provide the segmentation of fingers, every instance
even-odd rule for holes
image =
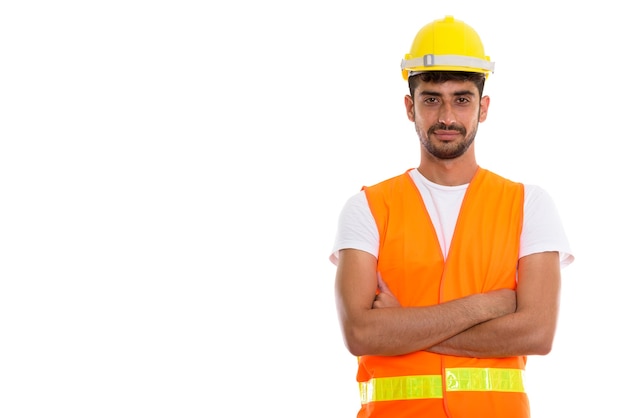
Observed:
[[[382,278],[380,272],[377,272],[378,283],[378,287],[380,291],[380,292],[387,293],[391,293],[387,285]]]
[[[382,289],[379,289],[373,300],[372,304],[372,308],[384,308],[401,307],[401,305],[397,299],[389,289],[383,281],[382,284]]]

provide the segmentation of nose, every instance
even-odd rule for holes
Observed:
[[[453,124],[456,122],[455,117],[452,106],[450,103],[444,103],[440,108],[438,122],[444,124],[448,126]]]

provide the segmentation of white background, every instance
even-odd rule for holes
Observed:
[[[419,149],[415,131],[404,115],[403,97],[407,90],[398,67],[420,26],[449,13],[475,27],[497,68],[485,87],[492,100],[488,120],[479,127],[476,145],[480,165],[515,180],[540,184],[553,194],[578,260],[564,270],[560,321],[554,349],[547,357],[529,357],[527,386],[535,418],[578,416],[617,416],[623,395],[621,354],[624,226],[623,180],[624,106],[623,57],[624,24],[615,2],[521,2],[315,1],[123,1],[3,1],[0,8],[0,417],[242,417],[246,416],[355,417],[359,402],[355,381],[356,361],[344,348],[336,321],[333,290],[334,266],[328,261],[338,214],[346,199],[361,188],[417,165]]]

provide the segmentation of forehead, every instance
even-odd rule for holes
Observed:
[[[449,80],[442,83],[428,82],[420,81],[415,91],[416,94],[431,94],[435,93],[441,95],[448,95],[469,94],[478,95],[478,89],[474,83],[470,81]]]

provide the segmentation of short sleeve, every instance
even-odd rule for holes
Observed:
[[[560,216],[552,198],[545,190],[538,186],[534,185],[525,185],[524,219],[520,247],[520,258],[535,253],[550,251],[558,251],[560,255],[561,266],[564,267],[572,263],[574,258],[566,232],[564,229]]]
[[[347,200],[339,216],[337,230],[334,243],[331,254],[329,258],[333,264],[337,264],[339,250],[350,248],[365,251],[377,257],[379,248],[379,235],[376,224],[370,209],[364,192],[361,191]]]

